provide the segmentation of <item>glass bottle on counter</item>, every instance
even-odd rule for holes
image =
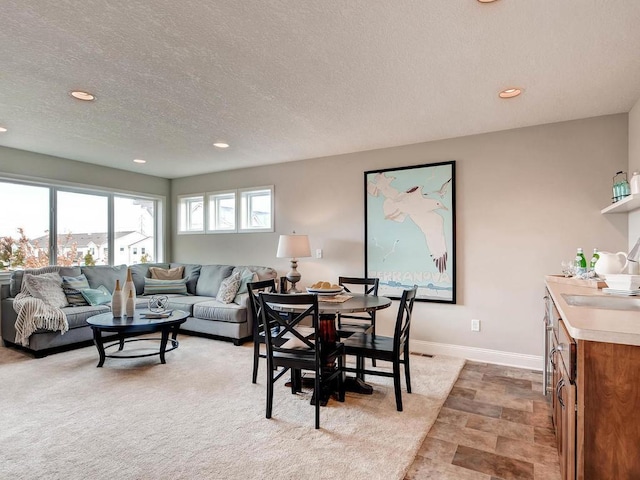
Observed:
[[[599,258],[599,254],[597,248],[594,248],[592,257],[591,258],[589,267],[590,271],[594,271],[595,265],[597,261]]]
[[[575,260],[575,276],[584,276],[587,272],[587,263],[582,248],[578,248]]]

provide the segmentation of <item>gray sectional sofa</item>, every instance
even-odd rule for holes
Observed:
[[[181,327],[181,332],[229,340],[238,345],[251,338],[253,321],[247,293],[239,293],[231,303],[217,302],[216,296],[223,280],[238,271],[256,273],[253,279],[263,280],[277,277],[277,273],[273,268],[253,266],[208,265],[156,263],[152,264],[138,264],[130,266],[137,296],[136,308],[147,308],[149,296],[144,296],[145,278],[150,278],[149,267],[172,268],[183,266],[188,295],[167,294],[170,302],[169,307],[189,312],[190,316]],[[63,334],[58,331],[38,330],[29,337],[29,345],[22,348],[39,357],[92,342],[92,331],[85,320],[91,316],[110,311],[110,304],[91,306],[69,306],[64,308],[70,330]],[[14,297],[20,292],[24,271],[15,271],[12,275],[10,285],[2,286],[0,308],[0,332],[5,346],[15,346],[15,323],[18,316],[13,307]],[[112,291],[118,278],[123,285],[126,278],[127,265],[110,266],[57,267],[58,275],[74,277],[84,273],[91,288],[97,288],[101,285]]]

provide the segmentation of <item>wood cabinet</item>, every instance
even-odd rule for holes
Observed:
[[[572,339],[562,320],[558,319],[558,328],[553,330],[550,353],[553,418],[563,480],[640,479],[640,346]]]

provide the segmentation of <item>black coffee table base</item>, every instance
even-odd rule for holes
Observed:
[[[155,337],[153,338],[137,338],[121,339],[113,343],[103,345],[104,355],[105,358],[140,358],[159,355],[162,363],[163,364],[167,363],[164,357],[164,354],[178,348],[179,343],[176,339],[170,338],[168,339],[167,344],[171,348],[165,348],[164,352],[160,349],[157,351],[144,354],[107,354],[106,352],[111,348],[117,346],[119,352],[123,351],[125,343],[151,341],[162,342],[162,338]],[[102,364],[105,362],[102,359]],[[99,367],[103,365],[98,365]]]

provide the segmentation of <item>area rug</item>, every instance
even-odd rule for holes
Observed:
[[[396,412],[391,378],[369,376],[366,381],[374,387],[374,395],[348,394],[344,404],[331,399],[321,411],[321,430],[314,430],[314,408],[309,404],[310,392],[292,395],[282,380],[276,385],[272,420],[265,418],[265,373],[263,360],[257,385],[251,383],[252,347],[182,335],[179,348],[167,354],[167,364],[161,365],[157,357],[127,360],[107,358],[104,368],[96,368],[98,354],[93,346],[36,360],[11,349],[0,347],[0,478],[27,479],[387,479],[403,478],[464,364],[462,359],[440,356],[433,358],[411,355],[413,394],[403,393],[404,412]]]

